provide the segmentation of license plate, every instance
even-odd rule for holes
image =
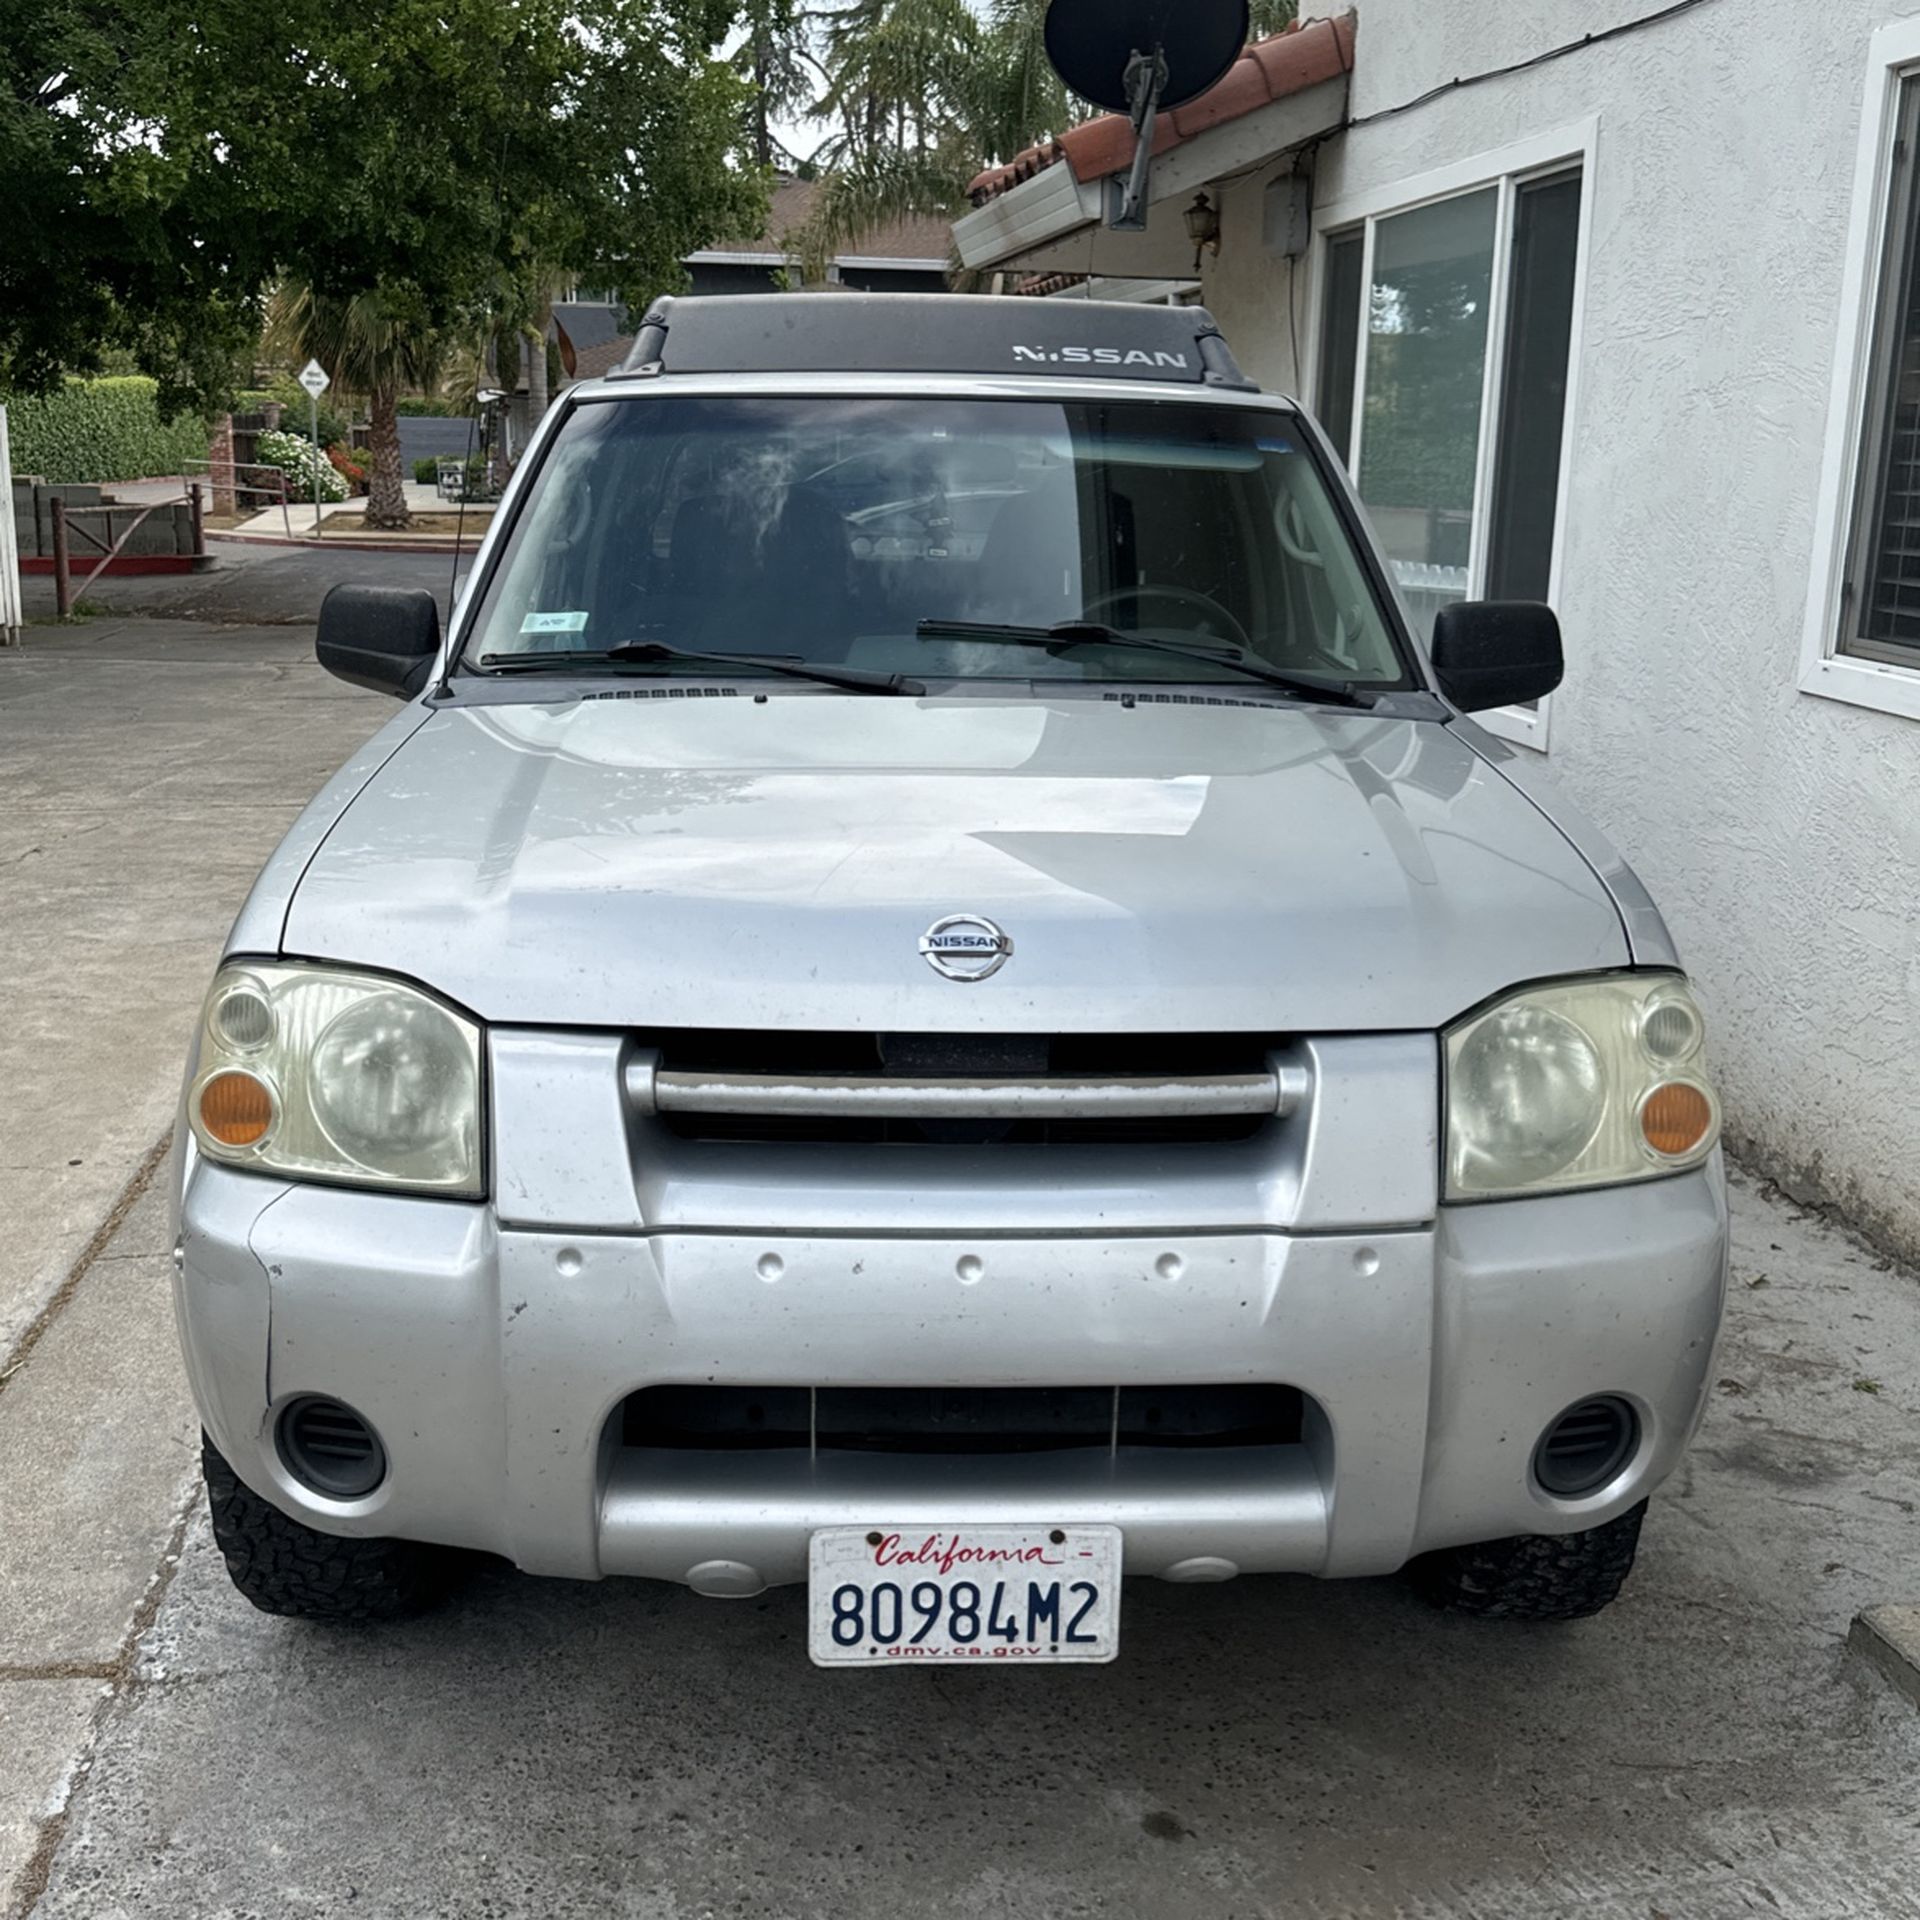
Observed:
[[[838,1527],[815,1532],[810,1542],[810,1657],[821,1666],[874,1666],[923,1662],[1107,1662],[1117,1657],[1122,1535],[1116,1526],[1089,1525],[1054,1527]]]

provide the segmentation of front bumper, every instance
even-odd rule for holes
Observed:
[[[503,1227],[494,1207],[330,1190],[225,1170],[186,1156],[177,1301],[189,1373],[205,1426],[243,1481],[289,1513],[326,1532],[407,1537],[490,1551],[538,1574],[654,1576],[731,1594],[804,1577],[808,1535],[820,1525],[1110,1521],[1124,1529],[1127,1571],[1190,1579],[1266,1569],[1355,1576],[1391,1571],[1422,1550],[1519,1533],[1577,1530],[1630,1508],[1675,1468],[1702,1410],[1724,1293],[1727,1229],[1720,1167],[1634,1187],[1439,1211],[1430,1225],[1373,1232],[1250,1231],[757,1233]],[[1020,1386],[1285,1383],[1308,1397],[1298,1444],[1198,1452],[1134,1447],[1020,1457],[679,1453],[622,1446],[618,1414],[625,1397],[650,1384]],[[382,1436],[391,1468],[375,1494],[349,1503],[314,1495],[286,1473],[273,1442],[278,1411],[306,1393],[345,1400]],[[1536,1438],[1564,1409],[1599,1392],[1623,1396],[1640,1416],[1638,1449],[1612,1483],[1576,1502],[1549,1499],[1529,1473]]]

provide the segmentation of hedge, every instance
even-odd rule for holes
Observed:
[[[18,475],[35,475],[56,483],[106,482],[177,475],[208,458],[209,436],[206,424],[191,414],[163,423],[155,406],[156,382],[140,375],[68,380],[62,389],[46,395],[9,398],[7,403],[13,471]]]

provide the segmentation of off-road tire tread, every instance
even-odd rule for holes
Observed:
[[[346,1623],[370,1623],[412,1616],[434,1605],[450,1586],[455,1556],[447,1549],[387,1538],[350,1538],[324,1534],[289,1517],[248,1488],[203,1433],[202,1465],[214,1532],[234,1586],[255,1607],[270,1614]]]
[[[1646,1506],[1646,1501],[1598,1527],[1564,1536],[1526,1535],[1439,1551],[1416,1558],[1406,1569],[1408,1579],[1427,1600],[1445,1610],[1493,1620],[1558,1622],[1583,1619],[1599,1613],[1617,1598],[1633,1566]]]

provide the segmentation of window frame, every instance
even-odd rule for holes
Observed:
[[[1372,285],[1377,222],[1429,205],[1491,188],[1497,189],[1493,273],[1473,500],[1473,529],[1469,555],[1469,598],[1484,593],[1510,320],[1515,208],[1518,188],[1578,168],[1582,183],[1552,546],[1549,563],[1549,598],[1557,605],[1563,586],[1563,558],[1568,520],[1574,424],[1577,418],[1595,181],[1597,114],[1425,173],[1338,198],[1317,212],[1309,266],[1311,292],[1301,382],[1303,396],[1317,393],[1329,281],[1328,258],[1332,243],[1358,229],[1362,234],[1360,325],[1355,361],[1352,446],[1336,450],[1357,488],[1364,434],[1364,399],[1369,351],[1366,290]],[[1490,733],[1544,753],[1550,745],[1552,702],[1550,695],[1533,709],[1501,708],[1474,716]]]
[[[1882,430],[1869,416],[1869,406],[1882,384],[1876,351],[1889,270],[1896,270],[1891,223],[1895,150],[1903,85],[1910,81],[1920,87],[1920,17],[1883,26],[1872,34],[1844,255],[1838,325],[1815,523],[1813,552],[1798,684],[1800,692],[1920,720],[1920,659],[1910,666],[1846,650],[1840,607],[1851,569],[1851,550],[1866,491],[1866,457]],[[1920,168],[1920,152],[1908,164]]]

